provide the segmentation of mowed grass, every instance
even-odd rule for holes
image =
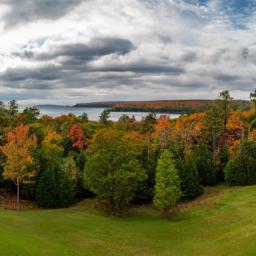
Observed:
[[[70,256],[75,255],[109,255],[113,256],[130,255],[175,255],[179,256],[186,255],[226,256],[231,255],[256,255],[256,186],[233,188],[220,187],[208,189],[206,194],[191,204],[181,206],[182,210],[178,213],[172,214],[168,219],[164,218],[156,211],[148,207],[140,207],[132,209],[127,216],[120,218],[110,217],[93,208],[90,201],[85,201],[72,208],[55,210],[40,210],[16,212],[0,209],[0,255],[13,256],[33,255],[37,256],[66,255]]]

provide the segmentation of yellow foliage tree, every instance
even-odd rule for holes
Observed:
[[[57,154],[61,154],[64,150],[63,146],[61,145],[62,139],[62,137],[55,131],[51,129],[48,129],[47,133],[42,143],[42,148],[47,155],[51,156],[51,155],[56,153]]]
[[[17,188],[17,209],[21,208],[20,207],[20,185],[31,182],[32,178],[36,175],[36,171],[30,171],[29,168],[33,163],[33,159],[31,155],[30,150],[36,144],[36,140],[34,136],[29,137],[28,134],[29,130],[29,126],[25,125],[19,125],[13,131],[8,133],[8,138],[7,136],[8,141],[6,145],[0,147],[0,150],[5,154],[7,158],[7,162],[4,168],[3,176],[4,178],[12,180],[15,184]]]

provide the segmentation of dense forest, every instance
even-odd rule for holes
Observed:
[[[82,103],[74,105],[74,107],[94,107],[107,108],[114,112],[142,112],[165,113],[184,114],[191,113],[207,111],[215,104],[215,100],[159,100],[157,101],[121,101],[86,103]],[[231,103],[233,109],[248,110],[250,109],[250,101],[242,100],[233,100]]]
[[[109,111],[105,110],[100,116],[98,122],[90,121],[85,113],[78,117],[71,114],[54,118],[47,116],[40,116],[38,109],[31,107],[19,112],[17,102],[11,101],[7,106],[1,103],[0,108],[0,184],[1,194],[6,196],[15,195],[17,199],[17,208],[21,208],[21,199],[35,202],[39,207],[48,208],[66,207],[86,198],[96,197],[98,202],[98,207],[111,214],[121,214],[132,204],[152,203],[157,208],[165,213],[174,208],[179,202],[192,200],[202,194],[205,186],[214,186],[219,183],[225,182],[230,185],[247,185],[256,184],[256,90],[250,94],[251,102],[251,109],[247,111],[234,107],[234,102],[228,91],[223,91],[206,112],[182,115],[176,119],[170,120],[166,114],[157,119],[154,113],[149,114],[142,121],[138,121],[126,115],[122,116],[117,123],[109,120]]]

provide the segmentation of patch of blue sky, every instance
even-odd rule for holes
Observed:
[[[204,6],[208,7],[208,18],[212,19],[216,19],[223,20],[232,24],[235,28],[240,29],[247,29],[248,25],[248,22],[252,16],[256,14],[256,0],[219,0],[215,0],[218,4],[218,9],[211,10],[209,3],[211,2],[209,0],[177,0],[178,2],[182,2],[190,4],[194,4],[198,6]],[[197,21],[201,22],[203,17],[198,17],[198,15],[192,11],[186,11],[184,14],[188,15],[188,19],[193,18]]]

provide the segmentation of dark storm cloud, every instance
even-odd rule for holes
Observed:
[[[16,68],[8,69],[1,74],[0,75],[0,79],[5,82],[21,82],[30,80],[39,81],[47,81],[64,80],[68,81],[69,79],[73,78],[75,83],[78,81],[83,81],[83,84],[87,83],[88,77],[89,75],[94,76],[92,75],[99,76],[99,72],[103,75],[98,79],[102,81],[110,80],[125,83],[131,84],[132,82],[131,78],[127,78],[126,72],[134,72],[133,76],[138,77],[138,73],[151,74],[164,74],[179,75],[186,71],[177,67],[155,66],[147,64],[136,64],[132,65],[127,65],[115,67],[94,68],[81,66],[77,65],[76,70],[73,66],[73,70],[66,70],[64,66],[55,66],[32,68]],[[108,76],[108,73],[115,73],[119,76],[113,76],[115,75]],[[72,87],[77,85],[73,84],[72,83]]]
[[[52,47],[51,51],[42,53],[37,53],[32,50],[24,50],[18,53],[14,53],[14,55],[24,58],[35,60],[44,61],[51,60],[55,59],[59,57],[63,57],[66,63],[71,65],[74,64],[78,64],[90,61],[97,58],[111,54],[125,55],[135,49],[135,47],[131,41],[125,39],[117,38],[98,38],[93,40],[87,44],[78,43],[74,44],[66,44],[56,47]]]
[[[54,20],[60,18],[69,12],[80,3],[83,1],[81,0],[0,0],[0,3],[6,4],[10,7],[10,11],[4,16],[5,27],[9,28],[19,24],[30,22],[36,20],[45,19]]]
[[[191,52],[184,52],[181,57],[181,61],[186,62],[194,62],[198,60],[198,57],[196,52],[195,52],[189,51]]]
[[[152,64],[141,62],[136,62],[138,63],[134,63],[125,65],[115,65],[98,68],[91,69],[91,71],[111,72],[126,72],[145,73],[159,74],[162,73],[169,73],[175,75],[179,75],[185,73],[185,69],[178,67],[170,66],[162,64]]]
[[[65,76],[65,73],[58,68],[54,66],[49,66],[49,67],[29,68],[16,68],[8,69],[0,75],[0,79],[7,82],[15,82],[29,80],[29,79],[40,80],[50,81],[59,79]]]
[[[217,74],[214,78],[219,81],[226,82],[232,82],[240,79],[241,77],[237,75],[221,74]]]

